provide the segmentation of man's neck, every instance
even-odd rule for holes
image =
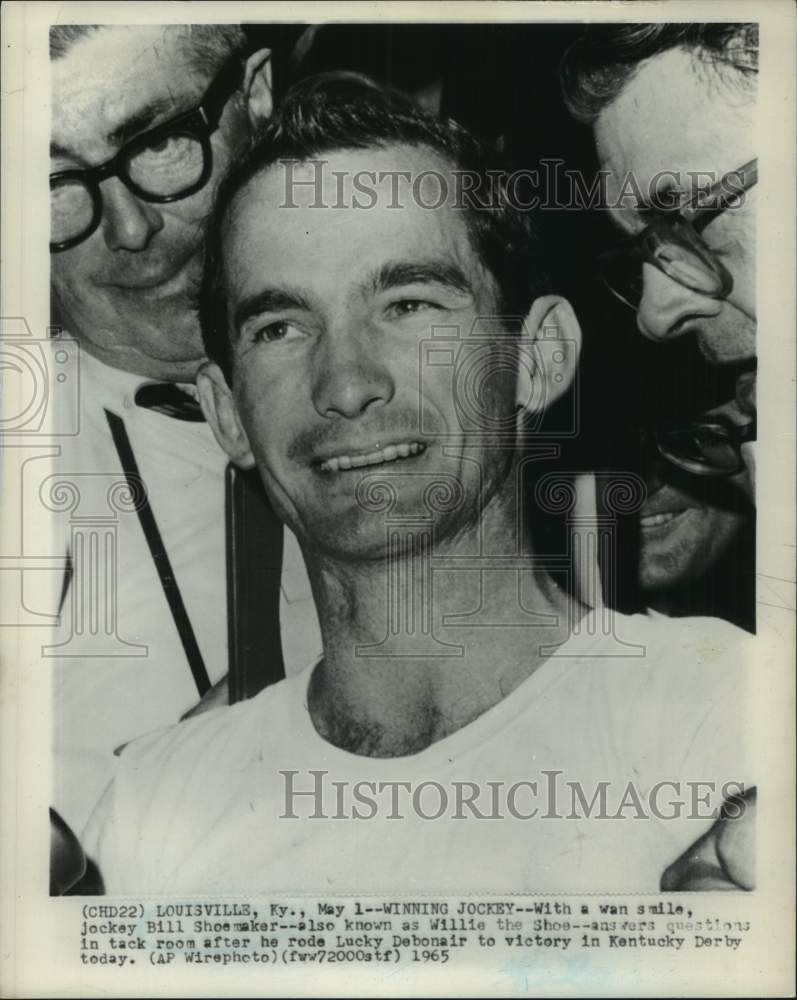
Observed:
[[[382,560],[353,566],[311,556],[307,558],[324,640],[324,659],[316,669],[309,690],[309,709],[316,729],[326,740],[348,751],[374,757],[393,757],[417,752],[460,729],[507,696],[549,657],[542,649],[562,643],[586,609],[574,603],[536,563],[530,550],[516,551],[517,526],[510,511],[483,519],[476,543],[472,533],[429,552],[418,544]]]

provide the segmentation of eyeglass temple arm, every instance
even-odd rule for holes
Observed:
[[[208,88],[202,100],[201,107],[209,125],[215,127],[218,123],[227,100],[243,81],[245,65],[238,52],[232,55]]]
[[[699,221],[706,225],[714,217],[733,205],[740,197],[757,183],[758,179],[757,159],[753,159],[725,175],[705,193],[699,191],[688,205],[680,213],[681,217],[692,223]]]

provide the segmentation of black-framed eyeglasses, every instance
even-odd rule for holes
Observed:
[[[733,276],[700,236],[703,230],[721,214],[739,203],[739,196],[757,184],[757,158],[725,175],[707,190],[697,194],[681,209],[658,218],[639,233],[622,241],[598,256],[598,262],[604,282],[612,293],[623,303],[636,311],[641,301],[643,292],[643,263],[650,264],[684,287],[713,299],[724,299],[732,292]]]
[[[745,466],[741,453],[741,445],[756,440],[757,427],[755,418],[743,426],[724,421],[721,417],[706,417],[683,424],[662,424],[644,433],[643,437],[652,439],[659,454],[672,464],[690,473],[701,476],[727,476],[740,472]]]
[[[90,236],[100,224],[103,208],[100,184],[109,177],[118,177],[135,196],[149,202],[168,203],[188,197],[204,187],[212,174],[213,160],[210,138],[217,128],[226,102],[240,84],[243,72],[243,63],[237,54],[228,60],[209,86],[197,107],[138,135],[121,147],[115,155],[103,163],[90,168],[61,170],[50,174],[51,233],[49,250],[56,252],[71,248]]]

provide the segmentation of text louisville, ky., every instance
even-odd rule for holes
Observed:
[[[693,913],[688,904],[665,900],[630,903],[592,898],[584,901],[517,897],[512,899],[379,899],[371,897],[360,900],[312,900],[248,903],[194,902],[121,905],[108,902],[85,905],[80,928],[80,959],[83,965],[111,965],[120,968],[143,960],[154,966],[180,962],[191,965],[329,964],[351,962],[448,962],[471,952],[533,950],[567,952],[596,949],[689,951],[707,949],[738,950],[750,929],[750,922]]]

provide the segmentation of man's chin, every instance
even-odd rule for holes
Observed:
[[[417,507],[414,520],[408,513],[405,529],[401,527],[402,516],[393,508],[389,523],[385,513],[368,512],[351,508],[318,512],[310,532],[305,533],[302,543],[307,552],[333,562],[358,565],[373,564],[415,556],[429,557],[433,532],[417,522]]]
[[[366,564],[376,565],[385,561],[389,557],[390,552],[386,537],[370,537],[356,536],[352,533],[338,530],[337,534],[328,533],[325,537],[316,532],[312,538],[304,541],[303,548],[310,559],[316,558],[326,563],[346,564],[350,563],[362,568]]]
[[[640,527],[639,581],[642,589],[651,591],[666,590],[690,581],[701,572],[706,528],[704,510],[687,507],[667,515],[658,515],[663,519],[651,518],[647,527]]]
[[[120,340],[147,353],[152,358],[172,362],[199,362],[204,356],[201,333],[195,298],[191,288],[181,285],[165,293],[163,289],[154,289],[129,295],[125,293],[114,297],[113,308],[121,335]]]
[[[96,325],[68,327],[70,334],[77,337],[85,351],[107,365],[158,380],[191,382],[206,357],[197,323],[186,323],[186,316],[184,312],[172,321],[167,313],[157,320],[141,315],[132,315],[129,322],[116,321],[113,326],[107,323],[101,328]]]

